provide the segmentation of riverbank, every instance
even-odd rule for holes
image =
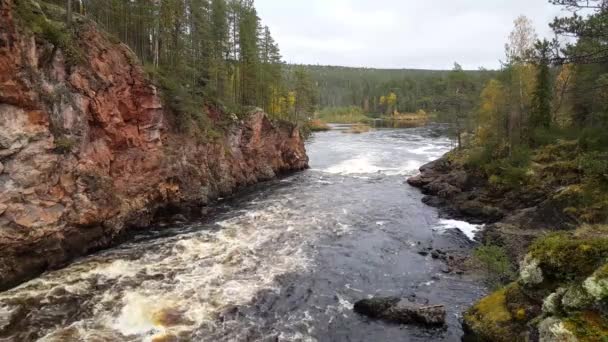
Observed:
[[[530,340],[552,341],[561,340],[600,341],[608,330],[605,301],[608,296],[608,289],[605,272],[608,253],[608,230],[600,224],[584,224],[591,218],[600,218],[603,212],[601,200],[593,205],[575,200],[588,180],[582,176],[585,172],[576,161],[579,150],[576,142],[563,141],[534,150],[530,167],[517,182],[507,182],[505,178],[490,177],[480,168],[469,163],[471,151],[453,151],[441,158],[422,167],[420,175],[408,179],[408,183],[421,189],[425,195],[424,202],[439,209],[446,215],[486,225],[476,238],[484,245],[497,246],[507,253],[515,265],[520,265],[518,276],[508,285],[483,299],[464,314],[464,325],[472,341],[519,341]]]
[[[496,244],[504,247],[515,262],[522,260],[530,243],[536,238],[550,232],[574,229],[578,224],[577,219],[563,212],[564,207],[551,196],[552,190],[532,189],[499,189],[493,186],[485,175],[478,170],[466,168],[455,153],[451,153],[420,168],[421,174],[407,180],[410,185],[420,188],[426,196],[422,199],[426,204],[439,208],[446,216],[464,220],[477,224],[484,224],[485,228],[478,234],[478,239],[485,244]]]

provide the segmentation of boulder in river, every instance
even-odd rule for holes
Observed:
[[[377,319],[381,319],[390,322],[401,324],[420,324],[430,326],[440,326],[445,325],[446,317],[446,308],[442,305],[422,305],[410,303],[409,301],[395,297],[374,297],[376,298],[366,299],[357,302],[354,306],[354,311],[362,315]]]

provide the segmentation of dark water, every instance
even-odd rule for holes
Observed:
[[[51,272],[16,289],[0,294],[0,341],[410,341],[459,341],[462,334],[458,314],[483,293],[480,285],[461,276],[441,274],[441,262],[417,254],[421,248],[432,246],[456,250],[469,247],[468,239],[454,228],[471,229],[466,223],[438,219],[437,211],[422,204],[420,192],[404,183],[406,176],[415,174],[418,167],[446,152],[450,146],[440,127],[377,130],[357,136],[335,131],[317,134],[307,145],[312,169],[285,179],[263,184],[237,200],[227,201],[216,208],[217,214],[208,221],[153,231],[117,248],[82,259],[62,270]],[[389,325],[358,316],[352,310],[353,302],[371,295],[391,295],[408,296],[413,295],[448,307],[448,327],[430,330],[414,326]]]

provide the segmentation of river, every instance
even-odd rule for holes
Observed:
[[[441,125],[406,129],[382,129],[358,135],[345,134],[338,130],[316,134],[307,144],[312,169],[288,177],[256,186],[236,198],[223,201],[211,209],[209,218],[201,222],[152,228],[120,246],[80,259],[63,269],[51,272],[0,295],[0,341],[327,341],[459,341],[462,334],[459,314],[484,292],[483,286],[468,277],[442,273],[443,262],[418,253],[422,248],[433,247],[449,250],[469,249],[472,245],[460,229],[470,236],[474,227],[462,222],[441,219],[436,209],[424,206],[420,192],[405,183],[406,176],[416,174],[419,166],[442,155],[451,148]],[[358,316],[351,310],[354,302],[372,295],[394,295],[406,297],[415,295],[434,304],[445,304],[448,309],[448,326],[441,329],[386,324]]]

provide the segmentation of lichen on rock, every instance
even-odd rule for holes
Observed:
[[[543,301],[542,310],[544,314],[551,315],[558,314],[560,309],[561,304],[561,300],[566,290],[560,287],[557,291],[551,294]]]
[[[587,293],[591,295],[598,302],[608,298],[608,263],[598,270],[590,277],[583,282],[583,286]]]
[[[583,287],[579,284],[575,284],[570,286],[563,295],[561,299],[561,304],[562,308],[566,311],[577,311],[592,304],[593,303],[593,299]]]
[[[577,342],[578,340],[574,334],[574,333],[568,330],[565,325],[564,322],[556,318],[551,317],[542,321],[539,325],[539,342]]]
[[[542,270],[540,267],[540,262],[529,254],[524,260],[520,266],[520,279],[523,284],[528,286],[533,285],[537,285],[542,283],[544,279]]]

